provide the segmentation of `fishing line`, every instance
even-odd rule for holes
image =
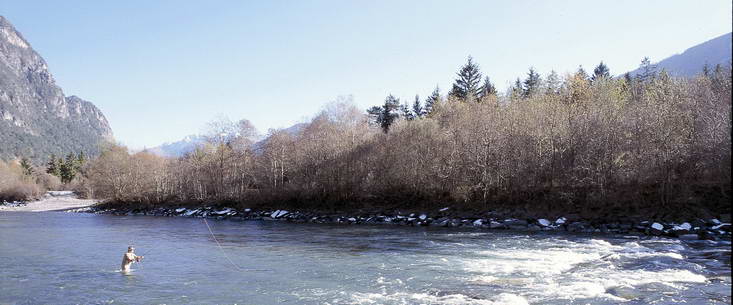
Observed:
[[[215,236],[208,222],[205,217],[203,218],[202,218],[205,224],[206,225],[211,236],[214,240],[218,246],[222,253],[232,266],[233,266],[240,271],[245,271],[247,270],[241,268],[233,262],[229,256],[226,253],[218,240]]]

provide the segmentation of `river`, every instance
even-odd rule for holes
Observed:
[[[0,304],[380,304],[731,304],[730,243],[694,242],[657,238],[635,239],[619,236],[570,235],[563,233],[536,233],[391,226],[294,224],[275,221],[232,221],[208,220],[215,240],[202,219],[60,213],[0,212]],[[126,275],[117,271],[128,244],[133,244],[145,259]]]

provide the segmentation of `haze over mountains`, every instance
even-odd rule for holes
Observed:
[[[701,72],[704,65],[706,64],[712,69],[716,64],[726,65],[730,63],[732,58],[732,49],[733,33],[728,33],[689,48],[682,53],[674,55],[660,61],[655,64],[658,70],[664,69],[674,76],[691,77]],[[637,73],[638,69],[629,73],[633,74]]]
[[[195,150],[199,146],[206,142],[206,137],[202,135],[190,135],[179,141],[164,143],[156,147],[144,149],[145,151],[164,157],[180,157]],[[302,123],[298,123],[282,130],[292,135],[299,133],[307,124]],[[259,135],[249,138],[254,143],[253,146],[256,150],[262,144],[266,137]]]
[[[83,152],[89,155],[98,153],[100,143],[113,140],[112,131],[103,113],[92,103],[76,96],[66,96],[49,71],[45,61],[31,46],[6,18],[0,15],[0,159],[11,159],[25,157],[38,161],[46,161],[51,154],[60,155]]]

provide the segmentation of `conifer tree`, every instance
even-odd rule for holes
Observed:
[[[52,154],[48,163],[47,162],[46,173],[59,177],[61,176],[60,167],[60,163],[55,154]]]
[[[546,94],[558,94],[560,89],[561,83],[560,79],[556,71],[553,70],[552,69],[550,73],[547,77],[546,84]]]
[[[374,106],[368,109],[367,112],[370,117],[372,121],[381,127],[386,134],[390,127],[396,119],[405,114],[405,109],[409,114],[409,108],[405,105],[400,105],[399,99],[390,94],[386,98],[383,106]]]
[[[577,78],[587,80],[590,78],[584,68],[580,65],[574,76]]]
[[[703,65],[702,72],[705,77],[709,77],[710,75],[710,69],[708,63],[706,63]]]
[[[512,97],[517,98],[521,98],[523,95],[523,87],[522,82],[519,77],[515,81],[514,85],[511,88],[511,93]]]
[[[418,118],[423,117],[424,113],[424,110],[421,104],[420,97],[417,95],[416,94],[414,102],[412,106],[412,110],[415,117]]]
[[[440,90],[438,86],[436,86],[431,95],[426,98],[425,103],[424,111],[425,115],[428,115],[433,112],[435,104],[440,100]]]
[[[414,118],[413,114],[411,111],[410,107],[406,103],[400,105],[400,116],[404,119],[409,120],[413,120]]]
[[[594,81],[601,78],[610,78],[610,71],[608,67],[601,61],[599,64],[594,70],[593,76],[591,77],[591,81]]]
[[[478,97],[481,89],[480,84],[482,76],[478,65],[474,63],[472,57],[469,55],[467,62],[457,73],[458,78],[455,81],[451,90],[450,95],[466,100]]]
[[[75,178],[76,174],[77,164],[76,166],[77,160],[76,156],[72,153],[69,153],[66,157],[66,159],[62,161],[60,168],[60,178],[63,183],[69,183]]]
[[[491,83],[490,79],[487,75],[484,79],[484,82],[481,88],[480,94],[479,97],[481,98],[486,97],[492,95],[496,95],[496,90],[495,86]]]
[[[83,168],[86,161],[86,157],[83,151],[81,151],[77,156],[75,164],[75,171],[78,173],[82,173]]]
[[[23,157],[21,160],[20,165],[23,170],[23,174],[26,176],[31,176],[34,172],[33,166],[27,157]]]
[[[650,81],[656,78],[657,74],[657,67],[651,63],[649,57],[644,57],[641,62],[639,69],[639,71],[636,75],[636,79],[641,83],[645,83]]]
[[[540,75],[533,69],[535,68],[530,67],[527,77],[523,83],[523,97],[529,97],[537,93],[541,84],[541,80]]]

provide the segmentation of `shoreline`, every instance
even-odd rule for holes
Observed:
[[[452,209],[447,207],[431,212],[373,212],[369,213],[359,212],[349,213],[275,209],[238,209],[227,207],[200,207],[196,208],[178,207],[134,208],[107,208],[99,205],[66,210],[70,212],[134,216],[188,217],[240,221],[262,220],[271,221],[283,221],[297,223],[336,224],[349,225],[380,225],[423,226],[457,228],[472,228],[489,231],[499,230],[504,231],[533,232],[547,231],[552,232],[593,233],[638,236],[656,236],[692,240],[731,241],[731,226],[730,219],[698,219],[682,222],[669,222],[631,219],[612,221],[602,221],[576,218],[572,216],[555,218],[507,217],[495,212],[487,212],[474,215],[456,215]]]
[[[5,202],[0,202],[0,212],[60,212],[79,209],[90,208],[101,201],[100,200],[90,199],[79,199],[73,192],[67,191],[49,191],[40,200]]]

